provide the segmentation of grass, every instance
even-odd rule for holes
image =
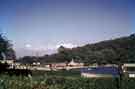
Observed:
[[[41,71],[35,71],[31,72],[33,73],[32,77],[22,76],[13,76],[5,75],[1,74],[0,77],[0,89],[118,89],[118,81],[116,79],[112,78],[101,78],[103,79],[97,78],[90,79],[86,78],[82,78],[80,75],[80,72],[75,70],[67,71],[64,70],[60,71],[53,71],[49,72]],[[121,87],[120,85],[119,89],[135,89],[135,79],[123,78],[123,80],[121,82]]]
[[[80,78],[81,76],[80,71],[78,70],[71,70],[67,71],[67,70],[53,71],[39,71],[35,70],[37,71],[32,71],[33,76],[41,76],[45,75],[49,77],[53,77],[51,76],[55,77],[54,76],[58,77],[71,78]]]

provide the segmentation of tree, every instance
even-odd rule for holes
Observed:
[[[14,50],[11,48],[9,49],[8,49],[6,53],[5,52],[6,58],[7,60],[11,60],[16,59],[16,55],[14,54],[16,54]]]
[[[6,59],[8,59],[6,58],[10,56],[8,55],[12,53],[12,57],[15,58],[15,53],[13,49],[12,50],[12,45],[8,39],[7,41],[7,38],[1,34],[0,35],[0,60]],[[14,55],[14,56],[13,57],[13,55]]]
[[[104,55],[103,59],[106,60],[107,63],[112,63],[110,64],[115,63],[115,61],[118,57],[114,50],[110,49],[105,48],[107,49],[103,49],[101,50],[103,57]]]
[[[74,57],[72,53],[71,49],[63,47],[64,46],[60,46],[58,49],[58,55],[56,56],[60,57],[57,59],[64,61],[68,61],[68,62],[72,60]]]
[[[68,50],[68,48],[63,47],[65,46],[60,46],[58,49],[58,53],[61,53],[65,51],[66,50]]]

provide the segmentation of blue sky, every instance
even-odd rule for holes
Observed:
[[[88,43],[92,43],[104,40],[116,38],[118,37],[130,35],[130,34],[135,32],[135,1],[133,0],[0,0],[0,31],[6,35],[9,40],[12,40],[13,46],[14,44],[14,49],[16,50],[17,56],[32,55],[37,55],[37,54],[41,55],[56,52],[56,49],[61,45],[63,45],[70,48],[84,45]]]

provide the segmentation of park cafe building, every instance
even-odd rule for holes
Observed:
[[[115,66],[109,67],[102,66],[100,67],[91,67],[85,68],[81,68],[81,76],[89,78],[98,78],[109,77],[107,78],[115,77],[119,77],[120,73],[118,67],[113,67]]]

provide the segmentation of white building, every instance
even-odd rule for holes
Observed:
[[[84,63],[79,63],[75,62],[72,58],[71,62],[68,63],[68,66],[75,67],[80,67],[84,66]]]

